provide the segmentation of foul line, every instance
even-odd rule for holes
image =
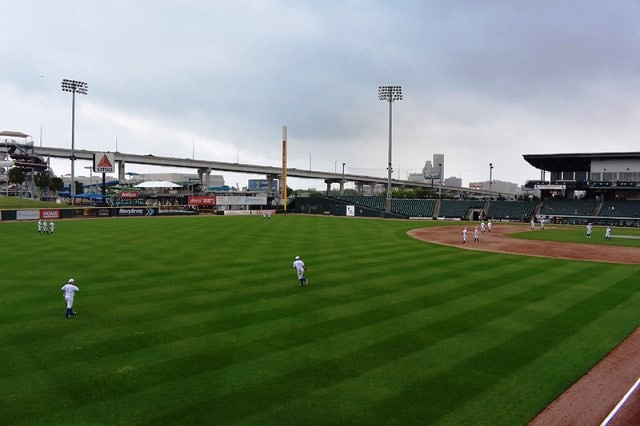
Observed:
[[[640,378],[638,378],[634,384],[627,392],[605,419],[603,421],[600,426],[606,426],[613,418],[631,395],[640,384]]]

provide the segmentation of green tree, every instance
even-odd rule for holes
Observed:
[[[63,180],[59,177],[51,177],[48,189],[55,192],[56,193],[60,191],[64,188],[64,184]]]
[[[41,190],[41,199],[44,199],[46,192],[49,188],[51,180],[50,173],[43,171],[39,171],[34,178],[34,182],[36,186]]]
[[[20,167],[14,167],[8,170],[8,177],[9,183],[20,185],[22,185],[24,182],[26,178],[26,173],[24,169]]]

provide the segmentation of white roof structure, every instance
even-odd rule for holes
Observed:
[[[178,188],[182,186],[169,181],[148,181],[135,185],[135,187],[140,188]]]

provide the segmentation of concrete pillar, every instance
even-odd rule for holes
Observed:
[[[332,182],[333,184],[333,180],[331,179],[325,179],[326,186],[326,190],[325,195],[327,195],[327,197],[330,193],[331,187]]]
[[[198,174],[200,182],[207,190],[211,185],[211,177],[210,179],[211,169],[209,168],[200,168],[202,169],[198,169]]]
[[[118,164],[118,179],[120,183],[123,183],[125,180],[125,161],[123,160],[119,160],[121,161],[116,161]]]
[[[268,183],[268,192],[271,193],[280,194],[282,189],[278,184],[278,190],[276,191],[273,190],[274,185],[274,181],[281,181],[279,180],[280,176],[275,174],[269,174],[266,176]]]

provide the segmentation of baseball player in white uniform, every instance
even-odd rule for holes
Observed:
[[[303,285],[309,281],[304,277],[304,274],[306,270],[305,263],[300,258],[300,256],[296,256],[293,263],[293,268],[296,269],[297,274],[297,278],[298,278],[300,287],[305,286]]]
[[[68,280],[68,283],[62,286],[61,290],[66,301],[66,312],[65,316],[67,319],[71,316],[75,316],[77,313],[72,310],[74,299],[75,292],[79,291],[79,288],[75,284],[75,280],[72,278]]]
[[[463,244],[466,244],[467,238],[467,229],[465,226],[462,231]]]

